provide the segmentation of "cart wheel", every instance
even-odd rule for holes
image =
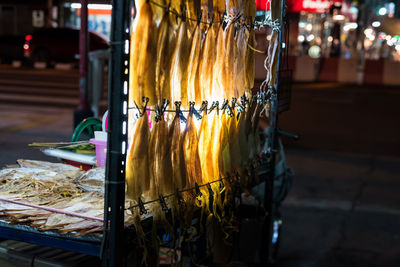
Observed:
[[[77,125],[72,136],[71,141],[74,142],[78,141],[82,133],[86,130],[87,134],[89,138],[93,138],[94,136],[94,131],[101,131],[102,129],[102,121],[96,118],[91,117],[85,119]]]

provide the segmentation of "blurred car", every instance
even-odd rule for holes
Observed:
[[[23,60],[24,58],[24,52],[23,48],[24,42],[24,36],[8,35],[4,35],[6,36],[0,36],[0,63],[10,63],[14,60]]]
[[[49,63],[52,62],[72,62],[77,60],[76,54],[77,56],[79,53],[79,29],[65,28],[46,28],[25,36],[25,43],[23,46],[25,57],[33,61],[40,61]],[[107,40],[99,34],[89,31],[89,51],[108,49],[109,46]]]

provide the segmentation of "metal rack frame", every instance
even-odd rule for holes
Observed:
[[[131,4],[132,0],[113,0],[112,24],[111,29],[111,47],[109,65],[109,125],[107,155],[105,192],[104,211],[104,228],[103,235],[91,238],[75,238],[69,235],[61,235],[54,232],[40,232],[34,228],[27,226],[17,226],[6,223],[0,221],[0,238],[6,238],[63,249],[100,257],[104,266],[124,266],[126,253],[125,248],[126,233],[124,226],[125,180],[125,165],[127,145],[128,89],[129,57],[129,35]],[[271,119],[272,135],[268,142],[271,152],[271,156],[268,162],[269,171],[266,175],[266,192],[272,192],[273,185],[275,154],[275,137],[277,128],[278,100],[276,96],[271,102]],[[267,210],[268,216],[273,215],[272,194],[267,194],[264,204]],[[268,220],[263,235],[270,241],[272,233],[272,220]],[[280,45],[278,59],[278,70],[281,63],[281,52],[282,48]],[[279,86],[279,74],[277,74],[276,84],[274,86],[277,93]],[[262,250],[270,256],[271,247],[267,246]],[[282,7],[281,17],[282,21],[285,14]],[[286,0],[281,0],[281,6],[285,6]],[[283,38],[281,29],[279,40]]]

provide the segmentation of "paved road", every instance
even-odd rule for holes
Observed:
[[[54,70],[20,69],[14,69],[4,66],[0,66],[0,103],[15,104],[27,104],[41,106],[68,107],[74,108],[78,105],[79,91],[79,73],[75,70],[68,71]]]
[[[400,88],[380,87],[363,87],[332,84],[298,84],[294,86],[291,110],[280,116],[280,126],[284,129],[300,133],[302,139],[296,143],[286,139],[288,161],[296,174],[292,190],[283,204],[282,213],[284,220],[284,227],[279,266],[400,266],[400,126],[397,108],[400,98]]]
[[[397,105],[400,99],[400,90],[392,88],[346,86],[334,84],[298,84],[294,86],[291,110],[280,117],[280,126],[284,129],[300,133],[302,137],[300,141],[296,142],[285,140],[288,162],[296,173],[293,187],[282,208],[282,214],[284,221],[284,229],[278,266],[400,266],[400,183],[400,144]],[[77,74],[62,73],[55,71],[19,72],[0,69],[0,166],[14,163],[17,158],[49,159],[37,151],[26,146],[33,141],[64,141],[70,139],[72,132],[72,114],[76,104],[75,88]],[[34,101],[35,95],[41,99],[49,96],[47,90],[51,90],[51,101]],[[72,102],[67,105],[55,105],[53,101]]]

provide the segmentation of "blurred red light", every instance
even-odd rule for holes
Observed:
[[[30,41],[32,39],[32,35],[26,35],[25,38],[26,41]]]

